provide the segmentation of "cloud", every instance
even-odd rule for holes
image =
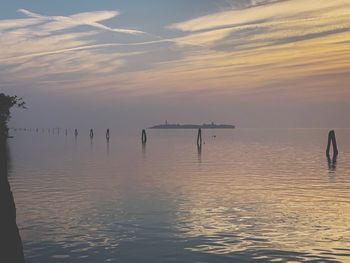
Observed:
[[[241,50],[276,45],[286,43],[294,43],[309,39],[319,38],[328,35],[335,35],[350,30],[350,3],[344,0],[324,1],[311,0],[306,2],[299,0],[290,0],[288,1],[262,1],[250,3],[250,7],[238,10],[231,10],[210,14],[170,25],[168,28],[181,31],[187,35],[178,39],[185,40],[177,45],[182,46],[187,43],[223,50]]]
[[[1,79],[11,81],[23,80],[50,84],[52,88],[108,91],[117,93],[121,91],[132,95],[185,93],[192,94],[201,90],[205,94],[228,94],[232,96],[245,92],[270,92],[274,89],[283,89],[288,83],[288,89],[293,90],[292,83],[299,89],[306,87],[316,94],[322,90],[322,94],[332,93],[328,86],[339,86],[338,90],[345,96],[350,96],[344,87],[345,82],[332,77],[350,71],[350,16],[350,3],[346,1],[308,0],[310,1],[291,0],[289,1],[261,1],[250,4],[244,8],[214,13],[170,25],[165,32],[172,36],[175,30],[178,37],[172,38],[164,37],[149,41],[144,37],[138,42],[129,42],[119,43],[99,38],[100,29],[110,32],[100,21],[116,17],[120,13],[113,11],[106,11],[76,14],[68,17],[51,17],[39,15],[26,10],[22,12],[29,16],[31,21],[22,20],[23,25],[8,31],[0,35],[0,44],[4,47],[0,54],[0,62],[2,66]],[[90,25],[94,23],[100,25],[91,27],[95,31],[75,32],[77,25]],[[328,82],[317,81],[324,73],[331,77]],[[0,21],[0,25],[10,25],[15,23]],[[147,54],[150,49],[154,51]]]
[[[144,50],[118,52],[116,48],[126,48],[130,46],[139,46],[169,42],[166,40],[144,41],[129,43],[118,43],[101,41],[97,35],[100,30],[88,31],[88,29],[75,31],[75,27],[82,25],[90,25],[94,29],[101,29],[104,31],[131,34],[145,34],[141,31],[125,29],[118,29],[107,27],[98,22],[118,16],[120,12],[114,11],[101,11],[80,13],[72,15],[68,17],[60,16],[45,16],[28,11],[20,8],[19,12],[31,17],[26,19],[0,20],[0,44],[3,47],[0,52],[0,77],[4,82],[13,83],[24,81],[29,81],[34,82],[47,80],[60,82],[66,78],[70,79],[75,77],[103,75],[115,73],[123,67],[128,57],[144,54]]]
[[[27,28],[4,33],[0,37],[0,42],[3,47],[7,47],[0,52],[0,60],[2,64],[10,63],[14,62],[19,63],[25,59],[28,59],[37,54],[48,52],[49,54],[58,50],[62,50],[80,47],[92,43],[92,41],[86,38],[91,37],[97,33],[95,32],[82,32],[53,35],[37,36],[35,33],[37,29]]]
[[[68,55],[64,53],[54,53],[49,55],[37,57],[26,62],[16,65],[7,71],[12,74],[20,74],[22,79],[27,79],[38,78],[49,79],[55,76],[66,74],[66,78],[75,78],[76,73],[82,76],[89,74],[90,75],[106,74],[107,73],[115,72],[124,65],[124,58],[133,54],[114,53],[112,54],[108,52],[93,52],[89,50],[81,50],[79,53],[71,51]]]
[[[254,6],[250,8],[246,8],[241,10],[230,10],[199,17],[186,21],[170,25],[168,28],[180,30],[186,32],[191,32],[215,29],[225,27],[233,27],[247,25],[253,25],[258,26],[260,23],[277,21],[282,22],[297,18],[301,20],[310,17],[317,17],[330,16],[334,17],[341,16],[348,16],[349,12],[350,4],[347,0],[339,0],[327,1],[323,0],[319,1],[313,0],[306,1],[302,0],[292,0],[288,1],[271,2],[267,4]]]
[[[45,16],[31,12],[27,10],[23,9],[19,9],[18,11],[30,17],[42,20],[53,21],[44,25],[42,29],[50,32],[62,30],[84,25],[87,25],[95,28],[112,32],[128,34],[136,35],[140,34],[144,34],[144,32],[138,30],[118,28],[111,28],[97,22],[105,20],[110,19],[119,15],[119,12],[115,11],[103,11],[89,12],[81,13],[69,16]]]
[[[2,31],[7,30],[11,30],[26,27],[38,24],[44,21],[43,19],[33,18],[31,19],[14,19],[4,20],[0,20],[0,30]]]
[[[180,46],[184,46],[188,45],[206,47],[211,46],[218,42],[218,41],[223,39],[231,34],[233,30],[230,28],[226,29],[222,29],[203,32],[191,34],[187,36],[181,37],[174,39],[174,42]]]
[[[308,1],[292,0],[288,1],[267,1],[256,3],[248,8],[219,12],[173,24],[168,27],[179,31],[185,36],[178,37],[175,42],[183,56],[177,60],[160,63],[154,68],[135,74],[128,84],[129,87],[137,87],[139,82],[144,86],[148,85],[158,92],[182,92],[209,89],[218,93],[222,91],[233,94],[244,91],[266,89],[268,87],[283,88],[284,83],[289,83],[288,88],[292,90],[290,83],[296,82],[296,87],[312,87],[312,92],[333,93],[329,87],[329,83],[338,83],[339,89],[347,84],[334,78],[323,84],[316,80],[325,73],[332,78],[350,70],[350,47],[348,43],[350,39],[350,1],[334,0],[336,1],[312,0]],[[349,92],[341,88],[343,95],[350,96]],[[307,79],[308,83],[302,83]]]

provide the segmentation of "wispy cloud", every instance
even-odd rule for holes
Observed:
[[[166,62],[151,70],[141,73],[136,79],[144,79],[152,82],[151,86],[159,85],[163,91],[168,86],[167,93],[171,90],[197,90],[209,88],[233,93],[244,90],[256,89],[268,86],[278,86],[294,81],[302,86],[313,86],[311,82],[313,75],[316,79],[323,74],[336,75],[350,70],[350,46],[345,42],[350,40],[350,5],[349,1],[340,0],[328,1],[311,0],[306,2],[301,0],[291,0],[287,1],[265,1],[251,2],[249,7],[210,14],[170,25],[168,28],[182,32],[186,35],[178,38],[177,47],[183,51],[184,56],[178,60]],[[322,89],[330,91],[329,83],[322,85],[317,80],[318,90]],[[302,83],[304,79],[308,79],[308,83]],[[192,49],[188,44],[197,47]]]
[[[300,87],[312,87],[314,92],[322,90],[327,94],[331,81],[342,86],[341,92],[347,96],[344,82],[340,84],[335,77],[327,82],[311,81],[325,74],[336,76],[350,71],[350,2],[346,0],[317,0],[247,1],[241,7],[194,18],[168,26],[163,33],[171,35],[175,33],[177,37],[153,38],[149,41],[149,35],[141,31],[131,29],[117,29],[105,26],[99,22],[119,16],[119,11],[105,11],[75,14],[70,16],[47,16],[21,10],[29,19],[0,20],[0,30],[4,27],[4,34],[0,34],[0,43],[2,47],[0,54],[0,62],[5,69],[0,73],[2,79],[36,78],[53,86],[56,79],[60,88],[75,89],[88,87],[112,91],[128,90],[130,94],[181,93],[203,90],[213,93],[226,93],[233,94],[275,87],[281,89],[287,82],[289,90],[293,82]],[[111,32],[125,33],[129,35],[138,35],[139,41],[129,42],[130,38],[118,39],[121,43],[114,42],[115,38],[109,38]],[[79,25],[88,25],[92,28],[79,29]],[[155,50],[151,55],[146,53],[151,49]],[[105,34],[101,39],[99,34]]]
[[[225,27],[232,27],[246,25],[253,25],[257,26],[261,23],[277,21],[281,22],[296,19],[301,20],[312,17],[317,18],[327,17],[348,16],[349,12],[350,4],[347,0],[339,0],[327,1],[323,0],[319,1],[311,0],[307,1],[301,0],[290,0],[288,1],[283,1],[273,2],[263,5],[259,5],[239,10],[230,10],[199,17],[182,22],[170,25],[169,28],[175,29],[187,32],[191,32],[214,29]]]
[[[14,82],[31,79],[35,82],[39,79],[43,80],[47,79],[61,81],[63,73],[66,77],[70,78],[74,75],[81,77],[85,75],[93,76],[110,74],[118,72],[125,64],[127,58],[143,54],[144,50],[129,51],[119,52],[116,48],[130,46],[127,42],[123,43],[107,42],[99,40],[99,33],[122,33],[132,35],[146,35],[143,31],[128,29],[108,27],[98,22],[116,17],[121,14],[117,11],[100,11],[80,13],[69,16],[47,16],[34,13],[24,9],[18,11],[30,17],[25,19],[0,20],[0,43],[2,47],[0,51],[0,63],[1,71],[0,76],[3,81]],[[166,42],[166,40],[157,40],[151,41],[145,41],[135,42],[130,45],[135,47],[149,44]],[[77,26],[87,26],[91,26],[90,31],[88,27],[74,30]]]
[[[110,19],[119,15],[120,13],[117,11],[103,11],[89,12],[81,13],[69,16],[46,16],[42,15],[23,9],[19,9],[18,11],[30,17],[42,20],[53,21],[53,22],[45,24],[42,28],[43,30],[52,31],[56,31],[75,27],[85,25],[91,26],[99,29],[118,33],[131,34],[137,35],[138,34],[144,34],[144,32],[137,30],[132,29],[116,28],[111,28],[97,22],[105,20]]]
[[[44,21],[43,19],[33,18],[31,19],[16,19],[0,20],[0,31],[9,30],[25,27],[38,24]]]

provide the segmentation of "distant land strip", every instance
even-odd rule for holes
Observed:
[[[235,127],[234,125],[224,124],[215,124],[215,123],[198,125],[194,124],[170,124],[166,123],[164,124],[156,125],[149,128],[150,129],[200,129],[198,128],[207,129],[234,129]]]

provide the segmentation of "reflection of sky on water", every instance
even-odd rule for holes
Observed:
[[[276,130],[272,131],[236,130],[232,131],[204,131],[205,143],[199,153],[195,143],[196,133],[191,131],[149,131],[147,146],[142,148],[139,137],[112,137],[107,146],[104,136],[94,136],[92,149],[88,137],[79,136],[75,143],[74,137],[38,135],[18,133],[11,142],[13,165],[10,178],[16,201],[19,225],[28,262],[60,262],[69,256],[69,262],[77,262],[83,258],[88,262],[118,261],[127,262],[167,262],[254,260],[288,259],[298,261],[317,259],[345,261],[350,255],[347,245],[350,241],[350,201],[348,191],[350,184],[350,154],[345,151],[350,145],[350,130],[340,130],[337,134],[340,146],[340,154],[337,161],[337,169],[330,174],[327,159],[323,154],[328,131],[318,130]],[[215,133],[217,138],[210,137]]]

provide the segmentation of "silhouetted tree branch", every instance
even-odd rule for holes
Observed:
[[[16,97],[18,96],[13,96],[5,95],[4,93],[0,93],[0,131],[1,135],[7,134],[7,123],[10,118],[11,118],[10,109],[13,107],[21,108],[25,109],[25,103],[22,98]]]

